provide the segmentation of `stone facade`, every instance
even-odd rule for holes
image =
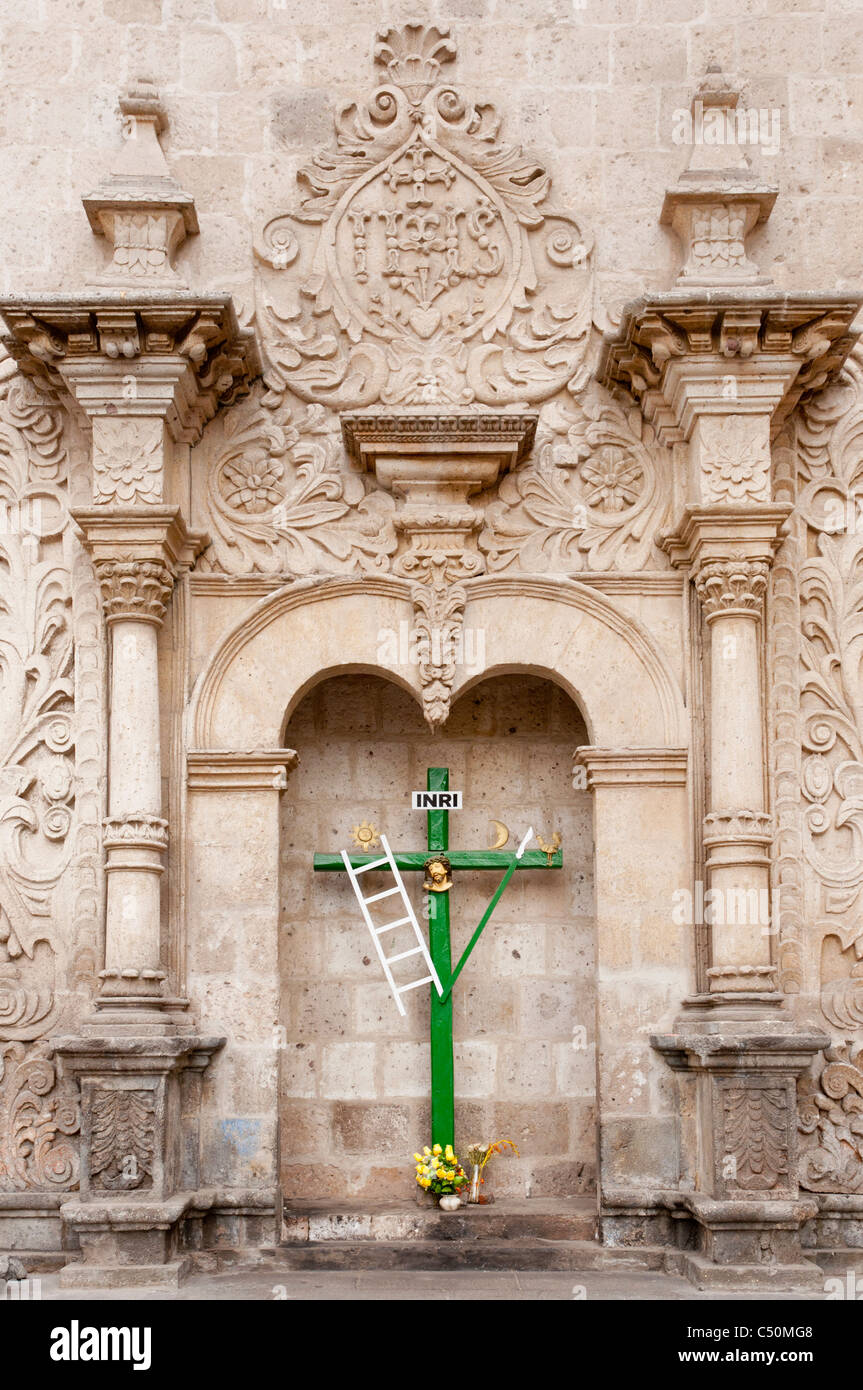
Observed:
[[[863,353],[860,348],[861,16],[849,0],[781,4],[588,0],[582,6],[470,0],[416,16],[378,5],[90,0],[20,17],[2,1],[4,218],[0,403],[0,727],[4,741],[0,849],[0,1246],[40,1257],[68,1250],[67,1283],[177,1281],[197,1250],[273,1244],[283,1201],[405,1192],[404,1160],[424,1138],[424,1000],[397,1018],[349,920],[349,888],[310,873],[312,850],[340,848],[363,817],[406,841],[423,819],[399,807],[423,766],[446,759],[470,796],[454,835],[477,838],[491,819],[564,831],[565,872],[554,883],[514,883],[456,1005],[459,1143],[504,1129],[526,1158],[495,1176],[504,1195],[595,1195],[603,1243],[659,1247],[703,1284],[812,1280],[826,1259],[863,1243],[860,777],[863,760],[858,644]],[[486,901],[474,883],[461,895],[458,935]]]

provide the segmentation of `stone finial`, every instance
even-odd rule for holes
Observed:
[[[118,102],[124,119],[124,144],[106,181],[82,201],[93,231],[113,244],[113,259],[107,271],[90,282],[102,285],[174,289],[187,287],[173,266],[176,252],[186,237],[199,231],[193,198],[181,189],[169,169],[158,137],[168,126],[157,89],[149,79],[140,78]]]
[[[686,260],[677,280],[677,285],[729,286],[770,284],[770,277],[761,274],[746,252],[746,240],[754,227],[768,219],[779,190],[759,179],[752,171],[743,146],[765,140],[768,115],[772,120],[767,132],[774,139],[772,113],[741,107],[739,91],[714,64],[709,68],[692,101],[690,113],[680,112],[673,138],[691,146],[690,159],[676,186],[665,194],[660,222],[672,226],[683,244]]]

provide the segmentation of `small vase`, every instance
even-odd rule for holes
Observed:
[[[479,1204],[481,1200],[480,1195],[481,1169],[480,1164],[472,1164],[471,1177],[469,1193],[467,1200],[469,1204]]]
[[[440,1209],[446,1212],[454,1212],[460,1209],[461,1203],[461,1199],[457,1193],[440,1195],[439,1204]]]

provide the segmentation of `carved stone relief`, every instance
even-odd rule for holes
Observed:
[[[817,933],[814,944],[822,956],[821,1005],[827,1021],[840,1030],[863,1027],[860,963],[863,959],[863,813],[860,808],[863,791],[863,679],[863,533],[859,524],[863,489],[863,368],[857,353],[849,361],[838,384],[805,409],[798,430],[800,518],[806,529],[808,558],[800,569],[801,644],[802,838],[804,853],[817,889]]]
[[[447,29],[411,24],[381,34],[374,58],[385,74],[368,102],[345,105],[336,116],[336,148],[317,154],[299,173],[307,192],[297,211],[280,214],[266,224],[256,248],[259,261],[270,268],[258,317],[267,350],[269,386],[340,410],[381,405],[503,406],[548,399],[583,369],[592,315],[590,240],[570,213],[548,205],[550,177],[537,162],[499,139],[500,119],[488,104],[476,103],[442,78],[442,68],[457,56]]]
[[[799,1086],[799,1127],[801,1134],[800,1185],[807,1190],[823,1192],[863,1192],[863,1046],[842,1043],[826,1050],[823,1065],[815,1078],[805,1076]]]
[[[644,424],[639,411],[625,411],[592,388],[577,399],[564,397],[551,403],[544,415],[532,463],[505,478],[496,501],[489,505],[479,543],[491,572],[515,568],[525,571],[633,570],[667,563],[655,546],[655,537],[667,516],[671,502],[671,469],[667,452],[656,444],[653,428]]]
[[[72,579],[66,505],[68,464],[63,413],[37,383],[20,375],[0,349],[0,1155],[0,1189],[71,1187],[78,1179],[72,1137],[79,1127],[73,1091],[60,1081],[48,1044],[35,1041],[56,1030],[70,986],[67,968],[71,943],[61,938],[65,914],[57,912],[57,893],[83,832],[77,805]]]

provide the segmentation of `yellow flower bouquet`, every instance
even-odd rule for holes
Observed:
[[[419,1187],[438,1196],[458,1193],[468,1182],[467,1175],[451,1145],[447,1144],[444,1148],[436,1143],[431,1149],[427,1145],[421,1153],[414,1153],[416,1180]]]

